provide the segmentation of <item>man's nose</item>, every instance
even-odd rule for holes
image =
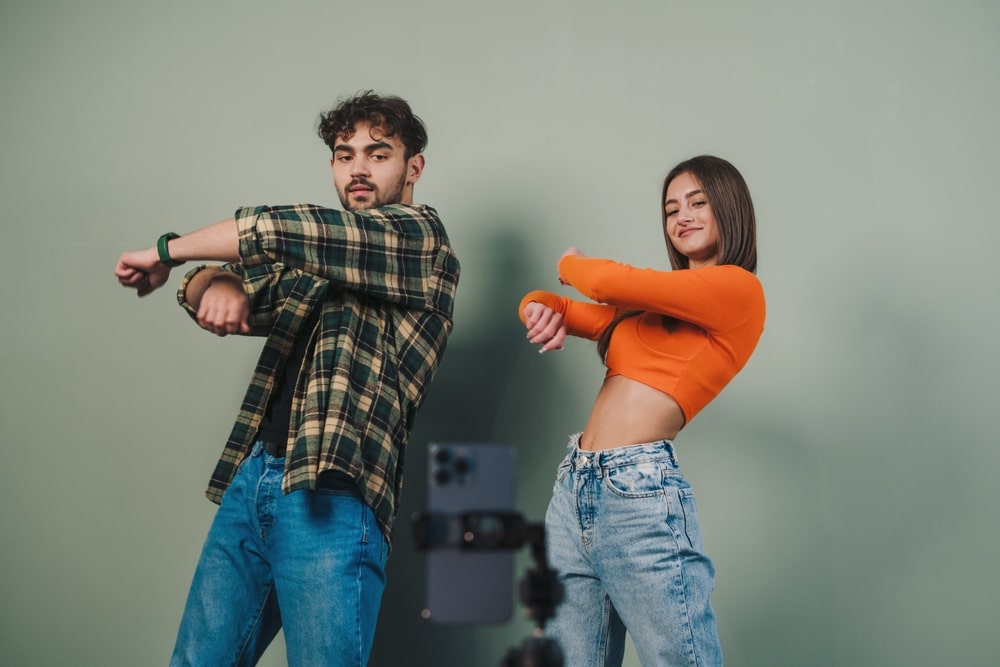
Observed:
[[[368,162],[364,157],[359,157],[352,161],[352,169],[351,171],[352,175],[365,175],[369,174]]]

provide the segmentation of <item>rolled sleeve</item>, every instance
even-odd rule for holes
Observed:
[[[268,218],[265,214],[270,208],[266,206],[253,206],[236,209],[235,217],[238,232],[240,260],[246,266],[257,266],[275,261],[265,251],[265,242],[262,237],[268,235]],[[273,223],[270,228],[273,236]]]
[[[177,291],[176,296],[179,305],[194,319],[197,317],[197,311],[190,303],[187,298],[187,290],[188,286],[194,277],[202,271],[210,267],[220,269],[234,274],[242,278],[242,274],[235,265],[230,264],[216,265],[215,266],[202,264],[193,268],[186,273],[182,279]]]

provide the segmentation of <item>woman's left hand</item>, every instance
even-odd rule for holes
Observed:
[[[524,309],[525,322],[527,329],[527,339],[532,343],[541,345],[539,352],[541,354],[551,350],[561,350],[567,335],[566,325],[561,314],[555,311],[550,307],[538,302],[532,301],[527,304]]]
[[[585,257],[587,256],[575,247],[570,247],[562,254],[557,263],[557,273],[559,265],[563,259],[569,256],[578,257]],[[559,273],[558,278],[559,282],[564,285],[570,285]]]

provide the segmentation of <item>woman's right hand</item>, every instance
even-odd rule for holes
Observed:
[[[551,308],[541,303],[533,301],[527,304],[524,309],[525,320],[527,329],[527,339],[534,344],[541,344],[540,355],[550,350],[561,350],[567,335],[566,327],[562,315]]]

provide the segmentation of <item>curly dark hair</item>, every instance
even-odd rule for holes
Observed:
[[[368,123],[371,128],[379,130],[381,137],[398,137],[404,146],[406,159],[423,152],[427,143],[427,133],[422,120],[414,114],[406,101],[396,96],[382,96],[371,90],[357,92],[352,98],[341,99],[335,107],[320,114],[317,126],[319,136],[332,152],[338,138],[344,140],[350,138],[354,133],[356,125],[360,122]]]

